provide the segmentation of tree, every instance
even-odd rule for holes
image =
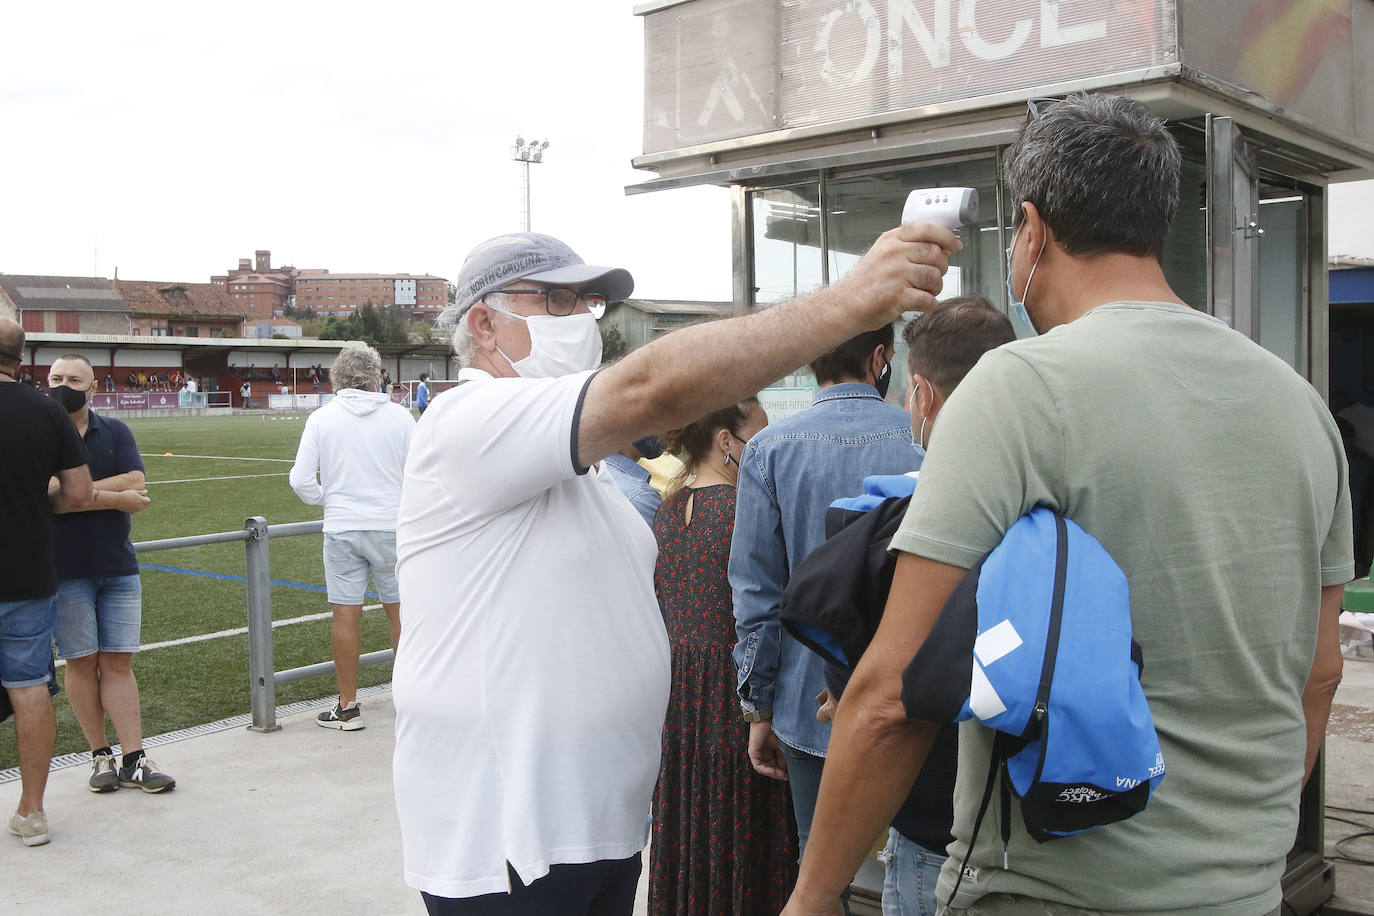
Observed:
[[[453,305],[456,303],[457,293],[457,285],[452,282],[446,282],[447,292],[447,301],[449,305]]]
[[[342,319],[333,317],[329,318],[320,334],[321,339],[362,340],[374,346],[382,344],[404,344],[410,341],[408,322],[394,306],[376,307],[369,301],[351,315]]]
[[[628,350],[628,346],[618,328],[609,326],[604,326],[599,329],[601,334],[603,351],[602,358],[603,365],[623,356]]]

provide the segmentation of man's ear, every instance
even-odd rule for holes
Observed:
[[[1029,249],[1033,253],[1040,252],[1048,237],[1052,238],[1052,234],[1040,213],[1036,204],[1029,201],[1022,201],[1021,208],[1023,218],[1022,233],[1026,236]]]
[[[485,307],[483,303],[479,302],[472,305],[462,320],[467,321],[472,336],[480,349],[495,349],[496,332],[494,325],[493,311]]]
[[[875,382],[880,378],[884,367],[888,363],[887,348],[883,345],[878,345],[870,356],[870,368]]]
[[[909,409],[919,415],[924,415],[929,412],[930,400],[929,394],[930,386],[928,380],[918,373],[913,373],[911,377],[911,384]]]

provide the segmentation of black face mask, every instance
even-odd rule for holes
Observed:
[[[79,411],[86,403],[86,392],[78,390],[66,385],[61,385],[46,389],[48,396],[59,402],[69,414]]]
[[[880,398],[885,399],[889,389],[891,378],[891,363],[888,362],[875,383],[875,387],[879,394]]]

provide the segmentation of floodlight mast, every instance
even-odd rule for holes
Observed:
[[[511,154],[512,160],[522,164],[521,213],[523,228],[525,232],[531,231],[530,174],[530,164],[542,162],[544,153],[550,144],[548,140],[525,142],[522,136],[517,135]]]

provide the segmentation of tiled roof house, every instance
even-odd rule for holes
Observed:
[[[212,283],[166,283],[151,281],[113,280],[114,287],[127,303],[133,333],[156,336],[217,337],[241,337],[248,310],[246,305],[232,298],[223,287]]]

